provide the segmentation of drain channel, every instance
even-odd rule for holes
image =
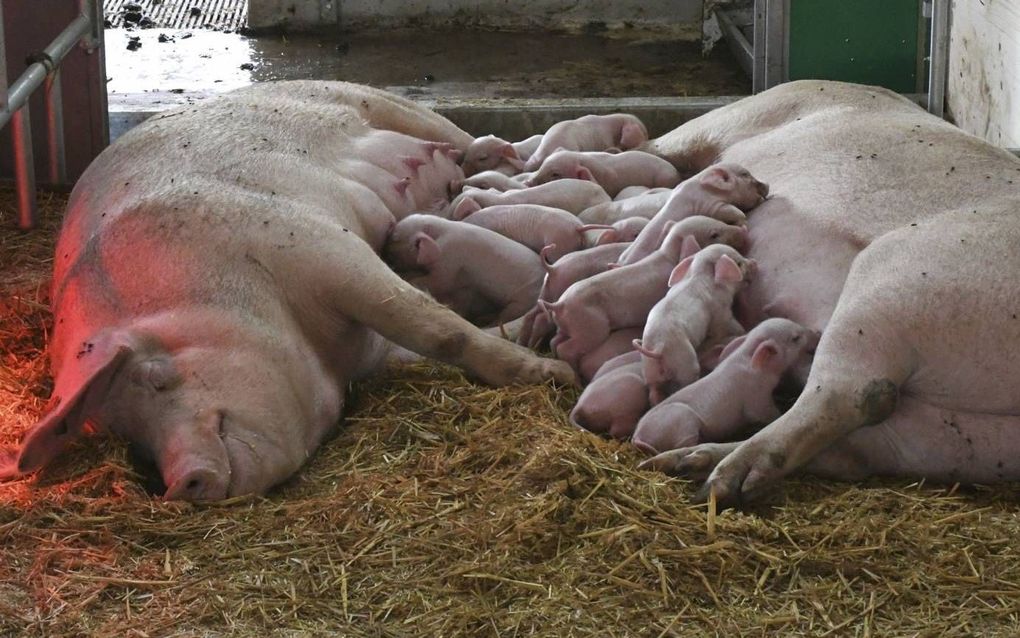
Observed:
[[[105,4],[105,23],[107,28],[130,27],[180,29],[207,29],[221,31],[235,31],[245,26],[247,17],[247,0],[109,0]]]

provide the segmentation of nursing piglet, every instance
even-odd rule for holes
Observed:
[[[595,246],[616,243],[628,243],[634,241],[650,220],[643,217],[632,217],[621,220],[609,225],[586,225],[585,240],[588,245]]]
[[[575,215],[595,205],[612,201],[608,194],[596,183],[582,180],[559,180],[538,186],[503,192],[491,189],[485,190],[471,190],[460,195],[447,207],[445,216],[457,220],[462,219],[471,213],[486,207],[515,204],[537,204],[565,210]]]
[[[703,215],[732,224],[742,224],[746,222],[745,212],[757,206],[768,195],[768,186],[754,178],[747,169],[735,164],[717,164],[709,167],[684,182],[674,190],[666,203],[639,235],[621,259],[622,264],[633,263],[654,251],[664,236],[665,224],[670,221],[678,221],[693,215]]]
[[[554,262],[566,254],[585,247],[585,233],[598,229],[603,230],[612,228],[604,225],[595,227],[583,224],[575,215],[559,209],[539,205],[518,204],[493,206],[473,213],[463,219],[463,223],[489,229],[526,246],[536,253],[543,253],[544,259]]]
[[[773,400],[773,393],[784,374],[793,367],[812,357],[819,340],[819,334],[787,319],[773,318],[761,323],[745,336],[739,337],[728,345],[717,368],[704,378],[680,390],[652,409],[639,422],[633,436],[633,445],[650,454],[696,445],[701,442],[719,442],[733,438],[750,426],[767,424],[779,416],[780,412]]]
[[[547,157],[527,183],[531,186],[562,179],[580,179],[597,183],[611,196],[615,196],[626,188],[634,186],[657,187],[673,187],[680,183],[681,177],[677,170],[667,161],[657,156],[640,151],[628,151],[620,153],[586,152],[560,150]]]
[[[582,211],[577,217],[587,223],[594,223],[611,224],[632,217],[640,217],[651,219],[659,212],[669,199],[672,194],[672,189],[655,189],[644,194],[624,199],[598,204]]]
[[[610,333],[609,337],[593,350],[582,357],[579,363],[578,370],[583,383],[586,383],[593,379],[604,363],[624,353],[635,351],[634,341],[640,338],[643,331],[639,328],[623,328]]]
[[[671,226],[661,248],[640,262],[611,270],[573,284],[555,304],[539,300],[539,305],[550,315],[557,328],[557,333],[551,342],[556,356],[566,361],[576,370],[582,357],[599,346],[615,329],[643,326],[649,312],[666,293],[670,273],[680,261],[696,252],[700,247],[699,236],[712,242],[743,243],[746,239],[746,230],[702,217]]]
[[[626,248],[625,244],[612,244],[570,253],[553,263],[546,258],[556,247],[546,246],[541,253],[543,266],[547,272],[539,295],[540,300],[552,302],[558,300],[565,290],[576,282],[606,271],[619,257]],[[537,305],[525,315],[516,343],[537,349],[545,338],[554,330],[554,326],[544,311]]]
[[[524,314],[536,301],[545,274],[539,256],[524,246],[495,232],[480,227],[442,219],[431,215],[413,214],[396,224],[384,248],[385,259],[411,283],[426,290],[437,300],[478,325],[491,325],[508,322]]]
[[[502,192],[510,190],[519,190],[527,187],[522,181],[496,171],[489,170],[481,172],[475,174],[462,180],[458,180],[451,183],[451,191],[458,194],[466,188],[489,189],[493,189]]]
[[[520,142],[512,143],[492,135],[487,135],[475,139],[468,147],[464,155],[462,166],[465,175],[469,177],[483,171],[496,171],[505,175],[512,175],[522,172],[525,163],[539,146],[542,140],[542,135],[534,135]]]
[[[599,434],[606,434],[618,439],[624,439],[631,435],[643,413],[648,409],[648,397],[641,370],[641,363],[636,352],[631,351],[608,361],[603,365],[579,398],[569,417],[574,425]]]
[[[651,310],[640,342],[635,343],[644,363],[644,375],[649,388],[651,404],[656,405],[672,392],[697,380],[701,369],[697,349],[709,338],[715,340],[733,334],[742,334],[743,330],[733,317],[732,306],[735,294],[756,270],[755,262],[742,256],[733,248],[723,245],[708,247],[678,264],[669,277],[669,291]]]
[[[613,114],[609,115],[586,115],[574,120],[562,121],[550,127],[543,136],[540,144],[525,164],[524,170],[535,170],[550,155],[560,148],[575,151],[606,151],[610,149],[628,150],[639,146],[649,139],[647,130],[642,122],[635,116],[628,114]]]

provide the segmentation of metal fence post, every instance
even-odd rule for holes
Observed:
[[[4,65],[5,38],[1,0],[0,5],[0,92],[0,127],[10,122],[12,126],[12,139],[18,207],[18,225],[23,229],[33,228],[38,221],[35,191],[34,157],[30,121],[30,97],[37,88],[44,86],[46,126],[49,161],[48,171],[50,183],[54,185],[67,184],[66,151],[60,66],[66,55],[77,45],[82,46],[88,54],[99,53],[99,74],[105,74],[101,48],[103,42],[101,0],[76,0],[79,13],[44,50],[32,56],[28,67],[12,85],[8,86]],[[105,91],[100,89],[98,97],[102,111],[106,112]],[[108,144],[108,129],[104,118],[100,137]]]
[[[929,63],[928,112],[940,117],[944,117],[945,91],[947,81],[948,57],[950,0],[932,0],[931,45]]]
[[[11,118],[16,188],[18,204],[18,227],[24,230],[34,228],[38,222],[35,175],[29,106],[26,104],[13,113]]]
[[[57,68],[47,77],[44,87],[47,123],[47,134],[49,169],[49,184],[54,185],[64,185],[67,181],[62,91],[61,86],[61,70]]]

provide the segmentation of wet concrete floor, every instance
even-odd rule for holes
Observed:
[[[629,97],[738,95],[750,93],[750,83],[725,47],[717,47],[708,58],[701,55],[699,42],[633,30],[602,34],[520,33],[457,30],[446,31],[396,30],[383,33],[327,36],[307,35],[248,37],[234,33],[156,29],[136,30],[112,29],[106,30],[108,86],[112,111],[148,111],[201,99],[258,81],[290,79],[323,79],[359,82],[391,90],[408,97],[428,99]]]

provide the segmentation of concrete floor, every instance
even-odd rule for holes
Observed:
[[[458,30],[440,32],[408,29],[350,35],[304,35],[251,37],[209,30],[106,29],[111,136],[115,138],[156,111],[201,100],[258,81],[297,79],[347,80],[384,88],[434,107],[470,133],[525,137],[558,121],[588,113],[626,111],[640,115],[652,131],[662,132],[721,103],[690,96],[738,96],[750,93],[750,81],[725,47],[716,47],[710,56],[702,57],[699,42],[664,33],[629,29],[610,33],[522,33]]]
[[[406,96],[425,99],[548,98],[727,95],[748,94],[751,85],[728,52],[718,46],[711,56],[701,57],[700,44],[632,30],[615,36],[489,32],[425,32],[414,30],[348,36],[281,36],[247,37],[238,34],[208,31],[140,30],[108,29],[106,33],[108,86],[112,110],[157,110],[243,86],[256,81],[291,79],[338,79],[384,87]],[[137,38],[140,48],[127,50],[130,38]]]

